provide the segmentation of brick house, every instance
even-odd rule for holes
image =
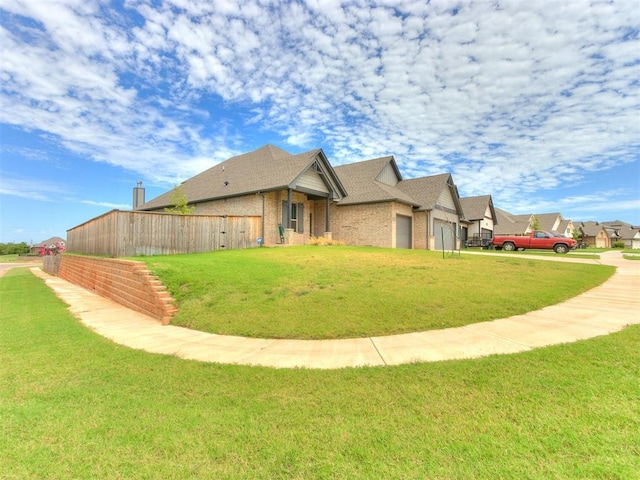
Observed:
[[[460,199],[464,216],[461,231],[461,240],[469,246],[481,246],[485,247],[490,245],[494,230],[498,222],[496,211],[494,207],[491,195],[481,195],[483,196],[464,197]]]
[[[257,150],[231,158],[181,183],[180,190],[195,209],[194,214],[252,216],[261,216],[263,220],[261,235],[264,244],[305,244],[311,236],[330,235],[332,222],[330,205],[348,195],[321,149],[294,155],[271,145],[267,145]],[[172,206],[172,190],[142,205],[136,210],[149,211],[160,211]]]
[[[595,221],[589,221],[585,222],[577,222],[577,227],[583,242],[584,242],[589,246],[600,248],[611,248],[612,244],[611,239],[605,226]]]
[[[625,248],[634,249],[640,249],[640,228],[619,220],[612,221],[606,221],[601,223],[607,231],[612,245],[616,242],[624,242]]]
[[[272,145],[267,145],[256,150],[227,160],[184,182],[180,187],[196,214],[227,215],[257,215],[262,217],[262,237],[265,245],[281,243],[288,244],[306,244],[310,237],[325,236],[346,244],[398,248],[446,249],[459,247],[459,233],[462,210],[457,189],[450,174],[403,180],[394,158],[390,156],[336,167],[331,166],[321,149],[294,155]],[[140,206],[137,210],[158,211],[171,206],[171,191]]]
[[[576,228],[571,220],[564,219],[560,213],[523,214],[517,215],[512,214],[500,209],[496,209],[499,226],[495,228],[495,233],[501,235],[524,235],[528,234],[534,229],[533,227],[536,222],[539,224],[539,229],[571,238]]]

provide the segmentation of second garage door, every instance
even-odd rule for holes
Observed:
[[[396,218],[396,248],[403,248],[412,249],[412,218],[407,216],[397,215]]]
[[[455,224],[444,221],[434,220],[434,228],[435,244],[436,250],[454,250],[456,236],[455,231]]]

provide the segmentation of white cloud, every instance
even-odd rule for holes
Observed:
[[[587,0],[519,2],[406,2],[312,1],[291,3],[127,0],[125,13],[111,11],[98,1],[58,2],[55,8],[40,2],[0,2],[1,9],[36,19],[36,25],[17,22],[0,30],[4,51],[0,105],[0,121],[53,134],[70,150],[168,182],[183,178],[244,149],[237,132],[243,128],[279,132],[283,141],[301,148],[323,147],[335,164],[393,153],[408,177],[450,171],[466,195],[491,193],[505,202],[517,202],[518,195],[578,181],[584,174],[609,168],[615,163],[638,161],[639,143],[640,14],[635,1],[593,2]],[[230,126],[228,118],[236,109],[244,122]]]
[[[80,203],[95,206],[100,206],[109,208],[114,209],[120,209],[124,210],[131,209],[131,204],[117,204],[109,202],[102,202],[90,200],[79,200],[78,203]]]
[[[68,189],[66,186],[52,182],[41,181],[17,177],[4,173],[0,178],[0,195],[13,196],[30,200],[47,201],[57,201],[65,195]]]

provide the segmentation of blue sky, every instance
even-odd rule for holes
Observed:
[[[640,226],[640,9],[636,0],[436,1],[311,0],[306,2],[179,0],[123,0],[113,2],[86,0],[0,0],[0,210],[0,242],[38,242],[115,208],[131,209],[132,189],[141,180],[150,199],[224,159],[271,143],[293,153],[322,147],[333,166],[393,154],[405,178],[450,172],[462,196],[493,194],[495,206],[514,213],[560,212],[571,220],[622,220]]]

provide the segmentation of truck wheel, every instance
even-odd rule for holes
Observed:
[[[513,243],[509,242],[505,242],[502,247],[504,251],[513,251],[515,250],[515,246]]]
[[[569,250],[567,245],[563,244],[556,244],[554,247],[554,249],[555,253],[560,254],[566,254],[568,251]]]

